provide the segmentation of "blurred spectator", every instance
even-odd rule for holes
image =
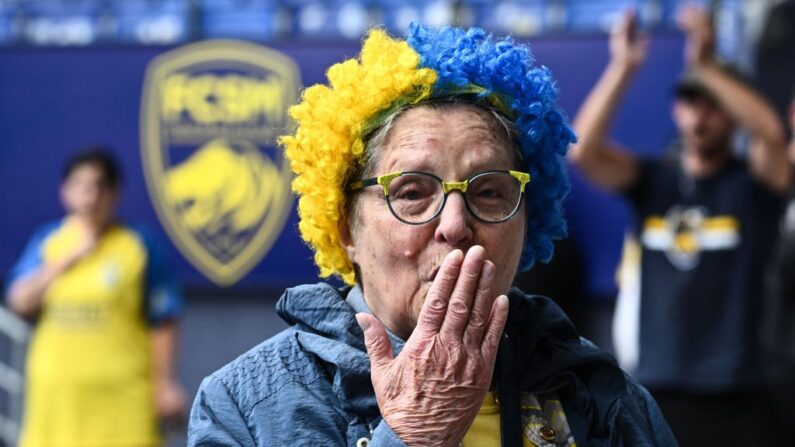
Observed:
[[[771,357],[772,369],[772,384],[778,412],[778,419],[784,430],[780,439],[780,445],[795,445],[795,427],[792,423],[795,419],[795,409],[791,406],[795,398],[795,186],[791,191],[787,210],[781,222],[781,235],[776,247],[770,274],[770,293],[765,324],[765,344]],[[795,91],[791,100],[788,120],[792,135],[789,147],[790,162],[795,166]]]
[[[607,140],[611,121],[623,93],[647,54],[648,40],[637,33],[634,13],[627,13],[614,29],[610,42],[611,60],[605,72],[579,111],[575,123],[580,139],[571,152],[571,161],[599,186],[624,195],[631,202],[637,223],[641,248],[638,378],[652,391],[682,446],[725,445],[768,445],[771,406],[764,393],[764,372],[759,336],[765,260],[769,258],[792,173],[786,159],[785,132],[771,107],[756,92],[714,59],[714,31],[708,14],[694,7],[684,8],[678,21],[687,38],[685,56],[688,72],[677,85],[672,115],[681,137],[681,153],[674,164],[659,160],[640,160]],[[750,134],[748,161],[734,159],[731,140],[737,126]]]
[[[788,120],[789,128],[791,134],[791,138],[789,144],[788,153],[789,159],[792,164],[795,164],[795,89],[793,89],[790,102],[789,112],[787,116]]]
[[[114,215],[121,184],[119,168],[110,153],[103,149],[90,149],[75,155],[66,163],[60,194],[67,214],[62,220],[46,225],[36,232],[10,275],[7,299],[9,308],[24,318],[38,318],[28,354],[26,402],[20,446],[155,446],[161,442],[157,419],[172,420],[185,416],[185,397],[182,387],[174,378],[176,317],[181,307],[181,297],[163,257],[162,248],[145,233],[122,224]]]
[[[619,289],[612,321],[612,338],[616,356],[621,366],[629,372],[634,373],[637,368],[639,351],[639,337],[640,287],[640,272],[641,250],[640,244],[633,233],[625,234],[621,258],[616,273],[616,282]]]

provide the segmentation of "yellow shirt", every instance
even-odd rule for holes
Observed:
[[[462,442],[462,447],[474,447],[478,446],[489,447],[493,446],[497,447],[501,446],[501,440],[500,417],[499,406],[495,398],[494,393],[488,392],[474,421],[470,428],[467,432]]]
[[[555,446],[576,447],[561,404],[554,393],[543,394],[540,398],[532,394],[522,392],[521,399],[523,434],[523,447],[548,447]],[[499,406],[494,393],[488,392],[472,425],[462,441],[462,447],[501,447],[501,438]]]
[[[95,250],[53,281],[45,293],[43,309],[30,344],[27,365],[27,390],[22,433],[19,444],[24,447],[133,446],[142,447],[160,445],[160,440],[153,399],[150,335],[148,321],[174,316],[179,298],[171,280],[159,271],[152,271],[152,253],[141,234],[124,226],[114,226],[103,235]],[[67,218],[33,241],[12,273],[12,280],[35,270],[43,263],[54,262],[72,252],[80,241],[80,229]]]

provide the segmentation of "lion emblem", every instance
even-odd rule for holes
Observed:
[[[222,139],[215,139],[202,146],[186,160],[167,172],[164,185],[165,198],[181,216],[183,224],[191,231],[215,240],[214,245],[226,252],[234,241],[223,242],[216,239],[238,239],[233,237],[257,228],[273,203],[284,194],[284,186],[277,167],[255,147],[247,147],[247,143],[232,144]]]

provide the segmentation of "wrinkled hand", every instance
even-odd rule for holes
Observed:
[[[645,60],[648,54],[649,39],[647,35],[639,33],[636,13],[632,10],[626,10],[613,27],[611,31],[610,40],[610,52],[612,60],[628,68],[634,69],[640,66]]]
[[[495,299],[491,291],[494,275],[494,264],[484,259],[485,253],[481,246],[473,246],[465,256],[459,249],[447,254],[429,291],[419,315],[417,325],[400,354],[395,359],[384,327],[373,315],[357,314],[357,318],[364,331],[366,345],[371,362],[372,380],[381,414],[395,433],[409,446],[457,446],[475,418],[490,385],[500,338],[508,315],[508,300],[503,294]]]
[[[677,17],[677,22],[680,28],[687,38],[684,56],[685,56],[685,63],[689,66],[697,68],[712,61],[714,56],[715,37],[712,20],[705,10],[699,7],[692,5],[682,7]]]
[[[180,383],[174,380],[161,380],[156,383],[155,390],[155,405],[156,413],[161,421],[167,424],[180,424],[185,421],[187,413],[186,396],[184,391]]]

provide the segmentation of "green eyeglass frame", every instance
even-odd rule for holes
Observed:
[[[443,210],[450,192],[457,190],[461,192],[468,212],[478,220],[487,223],[502,223],[512,218],[520,207],[524,194],[526,185],[530,182],[531,178],[529,173],[511,170],[490,170],[478,172],[463,181],[445,181],[433,174],[420,171],[410,171],[394,172],[375,177],[363,179],[354,182],[349,186],[349,191],[356,191],[371,186],[380,185],[383,189],[385,199],[392,214],[401,222],[412,225],[420,225],[431,221],[437,217]],[[442,185],[443,198],[437,210],[428,218],[418,222],[409,221],[399,216],[392,206],[389,194],[389,186],[394,179],[407,174],[412,175],[421,174],[435,179]],[[481,217],[471,207],[466,193],[470,183],[482,176],[495,173],[508,174],[517,180],[520,188],[517,202],[511,212],[499,220],[489,220]]]

